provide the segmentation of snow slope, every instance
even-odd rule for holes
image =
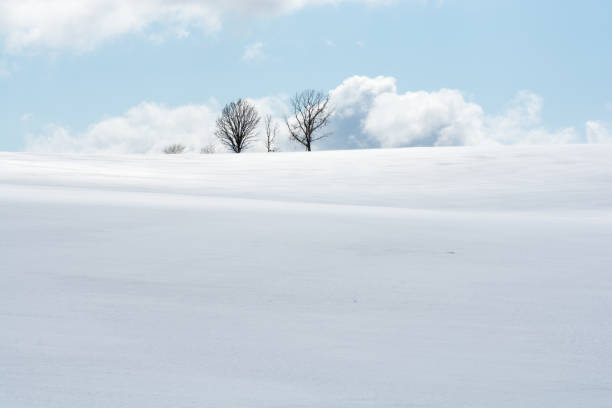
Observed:
[[[85,407],[496,407],[611,407],[612,395],[612,146],[548,146],[536,147],[427,148],[336,152],[173,156],[69,156],[0,152],[0,407],[80,408]]]

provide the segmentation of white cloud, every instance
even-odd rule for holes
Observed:
[[[176,31],[176,38],[180,39],[187,38],[190,36],[190,32],[184,28],[178,28]]]
[[[248,61],[259,60],[264,58],[263,50],[264,44],[261,42],[256,42],[251,44],[246,47],[243,55],[241,60]]]
[[[581,138],[573,128],[550,131],[541,126],[542,99],[535,94],[523,91],[518,93],[502,113],[495,115],[486,114],[482,106],[467,100],[459,90],[444,89],[432,92],[422,91],[398,93],[395,84],[395,79],[390,77],[351,77],[330,93],[337,109],[335,132],[348,135],[347,147],[377,147],[424,146],[529,143],[533,144],[582,142]],[[334,147],[342,147],[335,142]]]
[[[565,128],[554,131],[548,130],[541,125],[541,113],[543,106],[543,101],[541,97],[535,94],[521,90],[514,98],[503,113],[499,115],[491,116],[486,116],[484,130],[486,133],[486,138],[494,142],[504,144],[551,144],[574,143],[582,142],[582,138],[574,128]]]
[[[370,110],[374,99],[379,95],[387,93],[396,94],[396,78],[380,76],[372,78],[364,76],[354,76],[345,80],[336,88],[330,91],[330,96],[337,115],[345,117],[354,115],[357,113],[365,113]]]
[[[600,121],[588,121],[586,124],[586,134],[588,143],[607,144],[612,144],[612,127],[607,126],[606,124]]]
[[[364,76],[354,76],[345,80],[336,88],[330,91],[331,104],[335,111],[331,127],[334,135],[343,135],[340,138],[336,136],[324,139],[321,143],[323,147],[332,149],[353,148],[378,147],[378,145],[369,140],[364,134],[362,124],[377,96],[383,94],[396,92],[396,82],[395,78],[379,76],[372,78]]]
[[[85,132],[73,133],[64,127],[53,125],[48,125],[43,135],[28,138],[27,150],[42,152],[76,152],[95,153],[99,152],[114,153],[150,153],[161,152],[167,145],[177,143],[183,144],[193,151],[199,151],[200,147],[208,144],[214,141],[213,131],[216,116],[214,110],[205,105],[190,105],[173,108],[169,108],[153,103],[143,103],[127,111],[124,115],[103,120],[90,126]]]
[[[185,145],[190,152],[199,152],[202,147],[215,145],[218,152],[223,151],[214,134],[215,124],[220,108],[214,100],[204,105],[189,105],[171,108],[156,103],[144,102],[130,109],[123,115],[104,119],[90,126],[84,132],[73,132],[63,126],[47,125],[41,134],[28,136],[27,150],[37,152],[80,153],[123,153],[127,154],[160,153],[168,145],[177,143]],[[287,114],[288,100],[287,96],[274,96],[256,99],[248,99],[256,108],[262,118],[266,115],[272,115],[274,123],[279,126],[279,147],[284,151],[295,150],[286,137],[283,118]],[[250,147],[249,151],[264,151],[263,141]],[[263,135],[262,128],[259,133]]]
[[[20,119],[22,120],[20,121],[27,121],[31,119],[33,115],[32,113],[26,113],[22,115]]]
[[[72,48],[79,50],[89,50],[105,40],[131,33],[145,32],[155,26],[161,27],[163,33],[174,31],[180,33],[187,32],[188,27],[210,32],[219,30],[225,15],[234,13],[252,16],[263,15],[277,15],[294,11],[307,6],[322,4],[334,4],[344,1],[362,2],[369,4],[385,4],[387,0],[196,0],[1,0],[0,5],[0,36],[4,37],[6,50],[14,53],[42,49]],[[156,38],[156,32],[150,38]]]
[[[443,90],[431,93],[423,91],[402,94],[392,93],[380,94],[375,100],[363,123],[363,128],[366,134],[371,138],[378,141],[382,147],[412,146],[421,145],[452,145],[479,144],[482,140],[482,127],[483,113],[481,107],[475,104],[466,102],[460,92],[453,90]]]
[[[541,124],[542,98],[526,91],[519,92],[499,114],[487,114],[479,104],[469,101],[459,90],[445,89],[433,92],[421,91],[401,93],[397,91],[395,78],[354,76],[347,79],[329,93],[335,110],[331,127],[333,136],[323,140],[315,147],[321,149],[496,144],[608,143],[612,143],[612,133],[609,126],[602,122],[587,121],[585,135],[572,128],[549,130]],[[92,125],[86,131],[74,133],[61,126],[48,126],[43,134],[29,138],[28,151],[138,153],[159,152],[170,143],[182,143],[193,152],[215,141],[214,134],[215,119],[220,109],[215,103],[168,108],[154,103],[142,103],[120,116],[106,119]],[[299,148],[288,142],[283,118],[289,113],[288,96],[281,95],[248,100],[255,105],[262,117],[270,113],[279,126],[281,149],[285,151]],[[262,150],[262,146],[256,145],[253,150]]]
[[[155,23],[165,27],[183,28],[187,26],[195,26],[205,30],[217,30],[220,24],[220,11],[212,1],[162,0],[5,0],[0,3],[0,32],[5,36],[5,46],[8,51],[15,52],[34,49],[39,47],[53,49],[67,47],[83,50],[88,50],[105,40],[132,32],[142,32]]]

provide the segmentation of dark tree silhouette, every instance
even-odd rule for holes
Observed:
[[[248,148],[254,141],[256,137],[256,131],[260,118],[254,106],[242,99],[226,105],[216,123],[217,127],[215,134],[221,142],[235,153],[239,153]]]
[[[183,153],[186,149],[187,148],[183,145],[179,144],[173,144],[168,146],[162,151],[167,154],[179,154]]]
[[[307,151],[311,151],[312,143],[316,141],[329,136],[329,133],[321,133],[320,131],[328,125],[332,110],[329,103],[330,102],[329,95],[324,93],[313,90],[306,90],[294,96],[291,100],[291,105],[293,112],[292,117],[285,120],[290,135],[290,139],[299,143],[305,147]]]
[[[216,147],[214,143],[209,143],[202,147],[201,146],[200,153],[203,154],[212,154],[216,153]]]
[[[276,141],[278,130],[278,125],[272,123],[272,115],[267,115],[264,119],[264,123],[266,138],[264,142],[267,152],[277,152]]]

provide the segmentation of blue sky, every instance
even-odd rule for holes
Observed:
[[[78,138],[95,123],[122,115],[145,101],[169,108],[191,105],[219,106],[237,97],[263,98],[291,94],[306,87],[330,91],[355,75],[371,78],[382,76],[395,79],[398,94],[420,91],[435,92],[445,88],[459,91],[467,103],[475,103],[490,117],[503,116],[519,91],[527,91],[543,100],[536,127],[554,130],[572,128],[581,135],[587,122],[597,122],[606,133],[612,118],[612,4],[608,1],[484,1],[480,0],[406,1],[377,4],[352,1],[275,9],[276,0],[261,2],[238,1],[231,11],[211,9],[216,21],[200,26],[199,16],[177,22],[162,18],[132,27],[105,35],[102,28],[78,22],[78,17],[67,20],[76,27],[70,32],[60,14],[56,27],[44,17],[34,20],[29,27],[0,16],[0,150],[26,150],[26,134],[31,138],[46,134],[51,123]],[[15,40],[17,32],[35,29],[41,24],[43,33],[58,40]],[[244,59],[246,49],[260,43],[252,59]],[[252,4],[267,4],[253,18]],[[16,5],[18,1],[8,0],[3,12]],[[43,0],[28,0],[34,6]]]

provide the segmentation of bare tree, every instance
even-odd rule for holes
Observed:
[[[212,154],[216,153],[216,147],[214,143],[209,143],[200,148],[200,153],[203,154]]]
[[[325,133],[321,134],[320,131],[328,125],[332,110],[329,103],[330,101],[329,95],[324,93],[313,90],[306,90],[294,96],[291,100],[291,105],[293,112],[291,119],[286,118],[285,122],[289,131],[290,139],[299,143],[305,147],[307,151],[311,151],[312,143],[330,135],[329,133]]]
[[[276,152],[277,150],[276,142],[278,131],[278,124],[273,124],[271,115],[267,115],[264,119],[264,124],[266,136],[264,142],[267,152]]]
[[[163,152],[167,154],[179,154],[183,153],[186,149],[187,148],[183,145],[179,144],[173,144],[164,148]]]
[[[239,153],[248,148],[254,140],[256,136],[256,131],[260,118],[254,106],[242,99],[226,105],[216,123],[217,127],[215,134],[221,142],[235,153]]]

